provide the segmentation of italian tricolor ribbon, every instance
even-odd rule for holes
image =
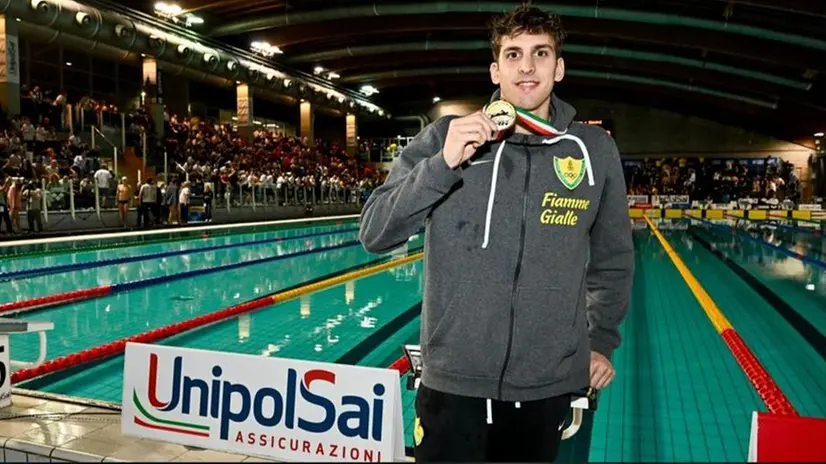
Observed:
[[[514,105],[518,122],[522,126],[538,134],[549,136],[556,136],[564,134],[567,131],[560,131],[553,127],[550,121],[544,119],[534,114],[529,111]]]
[[[537,134],[549,136],[558,136],[566,133],[553,127],[550,122],[534,114],[529,111],[511,104],[503,100],[496,100],[485,106],[484,111],[494,122],[500,130],[496,138],[500,140],[507,135],[516,123]]]

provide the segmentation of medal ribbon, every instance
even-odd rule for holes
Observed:
[[[562,135],[567,131],[560,131],[552,126],[550,121],[544,119],[522,108],[513,105],[515,109],[517,118],[517,123],[530,130],[541,135],[552,136],[557,136]]]
[[[551,122],[540,117],[523,108],[510,104],[514,108],[516,115],[516,124],[520,125],[534,133],[547,136],[557,136],[565,134],[568,131],[560,131],[552,126]],[[512,132],[513,128],[498,132],[496,139],[500,140]]]

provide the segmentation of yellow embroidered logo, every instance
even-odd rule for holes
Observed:
[[[543,224],[568,226],[572,227],[576,225],[579,219],[577,211],[587,211],[590,206],[590,200],[581,198],[561,197],[552,192],[546,192],[542,201],[543,210],[540,216],[540,222]]]
[[[570,190],[574,189],[582,182],[585,172],[585,166],[584,159],[575,159],[571,157],[561,158],[554,156],[553,162],[555,171],[560,181]]]
[[[414,427],[414,442],[416,446],[419,446],[424,436],[424,431],[419,417],[416,417]]]

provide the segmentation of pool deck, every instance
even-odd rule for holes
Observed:
[[[210,462],[276,462],[256,457],[208,450],[194,449],[176,444],[126,436],[121,433],[120,410],[36,397],[14,392],[11,407],[0,409],[0,439],[3,462]]]

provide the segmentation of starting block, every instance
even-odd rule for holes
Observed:
[[[748,458],[748,462],[826,462],[826,419],[818,418],[782,415],[760,412],[753,412]]]
[[[588,410],[595,411],[597,407],[597,391],[592,388],[588,387],[571,393],[571,404],[572,416],[570,424],[563,430],[562,439],[568,439],[575,435],[581,426],[582,422],[583,411]],[[409,363],[412,375],[407,378],[407,390],[417,390],[421,382],[422,367],[421,350],[420,345],[404,345],[403,348],[404,353]]]

